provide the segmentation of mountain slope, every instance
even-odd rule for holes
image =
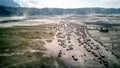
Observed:
[[[12,0],[0,0],[0,6],[4,6],[13,7],[21,7],[19,5]]]
[[[7,7],[1,6],[0,9],[0,15],[2,16],[6,15],[5,16],[9,15],[7,16],[14,15],[19,15],[20,16],[25,14],[30,15],[56,15],[71,14],[120,14],[120,8],[115,9],[117,8],[83,8],[71,9],[67,9],[53,8],[44,8],[40,9],[34,8],[28,8],[16,7],[12,8],[14,7]]]

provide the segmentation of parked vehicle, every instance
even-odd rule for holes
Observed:
[[[73,50],[73,48],[70,44],[67,50]]]
[[[78,58],[74,55],[72,56],[73,60],[78,61]]]
[[[62,57],[62,53],[61,55],[59,52],[58,57]]]
[[[62,57],[62,51],[60,49],[58,56],[58,57]]]

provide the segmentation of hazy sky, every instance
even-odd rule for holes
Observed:
[[[120,0],[13,0],[16,2],[21,6],[24,7],[30,7],[45,8],[45,7],[52,8],[76,8],[91,7],[97,7],[112,8],[120,8]]]

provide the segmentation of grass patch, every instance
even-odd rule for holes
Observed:
[[[41,53],[31,53],[33,54],[29,53],[27,53],[23,55],[17,55],[9,57],[0,57],[1,62],[1,66],[0,64],[1,68],[38,68],[36,67],[41,68],[57,68],[57,65],[56,67],[55,62],[57,62],[59,68],[67,68],[64,64],[59,58],[55,57],[42,57],[43,54]]]
[[[57,36],[56,34],[57,38],[60,38],[62,33],[60,32],[58,32]]]
[[[19,27],[21,26],[17,27],[18,26],[14,27],[2,28],[0,28],[0,53],[5,53],[6,51],[4,50],[9,49],[9,52],[13,52],[17,50],[24,49],[28,48],[26,47],[32,47],[30,48],[36,49],[45,50],[44,46],[43,46],[45,43],[43,41],[39,40],[39,43],[38,41],[34,41],[30,42],[29,40],[40,39],[50,39],[53,38],[54,34],[54,30],[51,25],[41,25],[37,26],[23,26]]]
[[[50,43],[51,42],[53,41],[51,40],[46,40],[46,42]]]
[[[20,27],[16,26],[17,27],[4,28],[0,28],[0,54],[8,54],[15,53],[19,52],[24,54],[19,55],[15,54],[17,55],[7,56],[0,56],[0,67],[3,68],[56,68],[56,65],[54,63],[55,60],[59,65],[59,68],[66,68],[65,66],[59,58],[51,57],[42,57],[43,53],[39,52],[32,53],[28,51],[24,51],[27,50],[29,48],[42,51],[46,50],[45,46],[44,48],[45,43],[40,39],[52,39],[50,40],[45,40],[48,42],[52,42],[53,37],[55,33],[53,26],[54,25],[42,25],[38,26],[24,26]]]

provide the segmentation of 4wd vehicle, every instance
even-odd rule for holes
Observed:
[[[78,58],[74,55],[72,56],[73,60],[78,61]]]

